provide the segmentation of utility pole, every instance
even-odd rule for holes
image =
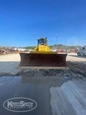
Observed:
[[[57,46],[58,40],[58,36],[56,36],[56,46]],[[57,48],[58,47],[56,47],[56,48]]]

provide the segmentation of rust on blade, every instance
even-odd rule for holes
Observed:
[[[27,67],[31,66],[29,67],[33,66],[31,67],[35,66],[40,67],[38,66],[47,67],[66,67],[66,58],[67,54],[36,54],[24,53],[20,53],[21,60],[20,65],[21,66],[29,66]]]

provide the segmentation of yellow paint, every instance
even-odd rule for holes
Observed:
[[[57,54],[57,52],[53,52],[49,49],[51,48],[45,44],[43,45],[39,45],[34,48],[34,51],[29,52],[32,54]]]
[[[36,46],[34,50],[40,52],[40,51],[43,52],[49,51],[48,52],[50,51],[50,47],[44,44],[45,45],[40,45]]]

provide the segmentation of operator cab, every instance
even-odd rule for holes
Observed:
[[[41,38],[39,39],[38,40],[38,45],[47,45],[47,38]]]

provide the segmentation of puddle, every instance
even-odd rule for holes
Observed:
[[[50,104],[50,97],[49,90],[51,86],[55,86],[56,84],[61,85],[59,84],[58,83],[58,82],[57,78],[47,78],[43,77],[43,78],[38,77],[34,78],[35,77],[29,78],[31,77],[17,76],[4,76],[0,77],[0,85],[1,83],[0,88],[0,114],[3,115],[15,115],[13,114],[18,115],[20,114],[18,112],[14,113],[16,112],[11,112],[7,110],[3,107],[3,102],[7,100],[8,99],[17,97],[21,97],[28,98],[32,99],[36,101],[38,105],[37,108],[32,111],[29,112],[29,115],[33,115],[35,114],[40,115],[41,112],[41,115],[51,115]],[[22,113],[22,115],[28,115],[28,112],[24,112],[26,113]]]
[[[8,99],[17,97],[21,97],[28,98],[32,99],[36,101],[38,105],[37,108],[32,111],[29,112],[29,115],[33,115],[35,114],[40,115],[41,112],[41,115],[51,115],[50,102],[50,95],[49,91],[51,86],[57,86],[59,87],[65,82],[63,78],[63,81],[62,78],[58,77],[38,77],[34,78],[36,77],[19,76],[3,76],[1,77],[0,78],[0,84],[1,82],[0,89],[0,111],[1,109],[0,114],[2,115],[6,114],[7,115],[19,115],[18,112],[16,113],[5,110],[5,108],[3,108],[3,102]],[[26,113],[22,113],[22,115],[28,115],[28,112],[24,112]]]

